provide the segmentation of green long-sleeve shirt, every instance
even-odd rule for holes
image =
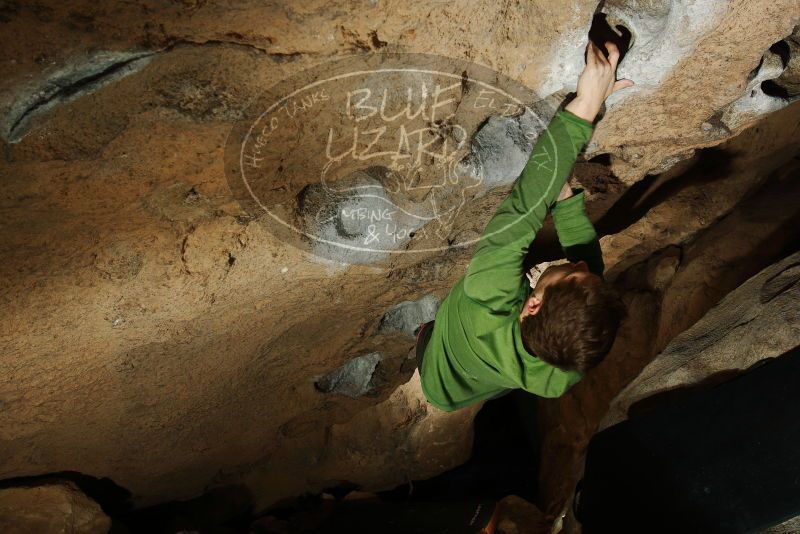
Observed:
[[[577,372],[566,372],[548,364],[526,351],[521,340],[519,315],[522,305],[529,295],[530,286],[523,272],[523,260],[536,232],[540,229],[550,206],[559,240],[569,260],[586,259],[591,271],[602,275],[603,265],[596,233],[584,210],[584,195],[582,191],[561,202],[554,202],[570,174],[578,155],[592,135],[594,124],[565,110],[559,110],[537,140],[527,163],[507,198],[502,202],[483,232],[465,275],[456,283],[437,311],[433,330],[424,355],[420,372],[422,389],[428,401],[439,409],[450,411],[496,396],[508,389],[520,388],[543,397],[559,397],[583,376]]]

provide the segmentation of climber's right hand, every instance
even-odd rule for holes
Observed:
[[[573,196],[574,193],[569,183],[570,182],[566,182],[562,188],[556,200],[559,201],[565,200]]]
[[[606,58],[602,51],[590,40],[587,45],[586,52],[586,64],[578,80],[576,96],[564,109],[592,123],[600,110],[605,99],[611,94],[621,89],[634,85],[634,81],[627,79],[616,80],[616,70],[619,58],[619,51],[617,45],[610,41],[606,41],[604,45],[608,51],[608,58]]]

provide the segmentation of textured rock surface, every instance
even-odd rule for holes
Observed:
[[[762,534],[792,534],[800,531],[800,517],[790,519],[780,524],[762,531]]]
[[[257,507],[265,506],[286,495],[299,494],[305,491],[317,491],[353,480],[356,472],[362,488],[367,491],[378,491],[388,489],[411,479],[425,479],[458,466],[468,459],[471,452],[473,419],[483,402],[455,412],[443,412],[427,403],[421,389],[418,372],[415,371],[410,379],[399,387],[384,401],[342,423],[333,425],[319,433],[308,433],[302,436],[285,440],[283,447],[264,463],[248,471],[244,477],[248,487],[253,488]],[[294,472],[281,467],[287,465],[297,466]]]
[[[800,254],[794,254],[765,269],[731,292],[689,329],[673,339],[661,353],[614,399],[600,425],[600,430],[627,418],[629,408],[635,403],[648,397],[674,389],[693,386],[718,373],[743,371],[760,360],[778,356],[800,344]]]
[[[613,2],[626,5],[627,16],[619,9],[615,10],[621,20],[629,19],[632,33],[655,38],[639,45],[634,41],[630,54],[618,72],[621,77],[644,78],[645,85],[634,96],[612,95],[607,104],[613,111],[598,129],[586,152],[589,156],[603,151],[613,155],[612,171],[625,182],[632,183],[648,172],[661,168],[662,163],[672,163],[690,148],[710,146],[753,123],[761,114],[756,112],[730,127],[719,121],[719,113],[746,94],[747,83],[763,65],[762,57],[773,44],[791,36],[797,23],[797,5],[766,5],[743,2],[720,3],[711,1],[685,2],[663,2],[655,0],[644,2]],[[786,26],[769,29],[765,16],[773,17],[773,25],[781,17],[780,12],[786,17]],[[656,54],[674,65],[670,70],[660,61],[647,61],[643,59]],[[784,107],[789,101],[776,99],[775,106]],[[657,80],[657,87],[648,87],[648,80]],[[643,56],[642,61],[633,61],[640,52]],[[778,76],[777,68],[769,76]],[[765,68],[773,68],[770,61]],[[636,32],[642,22],[642,31]]]
[[[546,518],[536,506],[517,496],[511,495],[500,500],[497,505],[496,533],[501,534],[547,534],[551,532],[550,525]]]
[[[711,387],[742,372],[762,360],[778,356],[800,345],[800,253],[795,253],[765,268],[728,294],[689,329],[675,337],[613,400],[598,426],[599,431],[626,419],[637,403],[665,394],[674,395],[684,388]],[[800,517],[768,529],[764,532],[796,532]],[[570,513],[565,528],[566,533],[581,533],[580,525]],[[647,404],[658,406],[658,400]]]
[[[551,517],[560,515],[579,477],[582,455],[612,400],[673,338],[696,322],[725,295],[758,271],[796,249],[798,241],[796,228],[800,221],[800,185],[798,163],[789,155],[797,153],[796,140],[781,137],[784,148],[773,152],[773,159],[763,160],[760,143],[754,141],[755,131],[749,131],[723,148],[730,156],[723,172],[727,179],[716,181],[712,172],[704,180],[691,171],[655,187],[670,192],[666,198],[623,232],[602,239],[606,256],[612,263],[607,276],[623,291],[629,315],[621,327],[612,351],[603,363],[561,398],[540,402],[540,426],[543,433],[539,507]],[[784,120],[797,125],[800,108],[795,104],[782,116],[772,116],[757,127],[769,139],[784,129]],[[705,173],[706,165],[698,165],[698,173]],[[786,156],[781,162],[774,159],[779,153]]]
[[[484,64],[555,101],[574,88],[596,2],[577,0],[562,4],[543,0],[513,4],[462,0],[444,5],[421,2],[242,2],[234,6],[205,1],[51,2],[4,2],[0,7],[2,178],[1,208],[0,319],[0,479],[68,470],[109,478],[132,491],[137,505],[193,496],[217,484],[249,480],[264,505],[336,481],[385,486],[438,472],[466,457],[470,437],[468,420],[459,420],[440,441],[433,422],[414,424],[415,403],[394,397],[398,385],[409,381],[407,332],[379,330],[381,317],[396,304],[431,294],[441,299],[466,268],[470,250],[453,248],[436,253],[390,257],[371,266],[330,263],[284,244],[244,211],[231,194],[223,167],[225,139],[250,102],[278,80],[344,55],[388,51],[434,53]],[[756,76],[789,86],[796,77],[796,53],[778,65],[773,56],[759,64],[772,45],[788,38],[799,21],[796,1],[738,2],[607,2],[603,10],[629,27],[636,39],[619,72],[638,83],[612,100],[587,150],[588,157],[606,154],[615,177],[599,172],[580,177],[594,205],[608,207],[627,186],[693,156],[695,149],[718,145],[793,99],[764,93],[768,106],[748,106],[750,115],[730,111]],[[762,169],[777,168],[797,148],[770,137],[755,137],[764,152],[749,178],[734,179],[722,203],[699,192],[667,208],[654,200],[632,230],[606,243],[613,266],[666,246],[677,235],[687,237],[722,215],[760,179]],[[376,396],[352,398],[318,392],[314,381],[357,356],[374,352],[385,355],[375,372]],[[449,234],[431,237],[434,246],[477,235],[507,190],[508,184],[467,204]],[[288,180],[273,191],[276,203],[300,194]],[[519,150],[496,175],[502,183],[519,164]],[[317,157],[319,145],[294,149],[298,159]]]
[[[385,315],[382,319],[380,329],[384,331],[400,330],[412,336],[421,323],[428,322],[434,320],[440,303],[436,296],[432,295],[426,295],[416,301],[408,301],[402,302],[392,307]]]
[[[351,397],[356,397],[366,394],[372,390],[372,379],[376,369],[382,358],[381,353],[371,353],[366,355],[354,357],[343,365],[319,379],[316,383],[318,389],[326,393],[333,393],[345,395]]]
[[[64,482],[28,487],[16,487],[0,489],[0,530],[7,534],[105,534],[111,528],[111,521],[101,509],[99,505],[84,494],[73,483]]]

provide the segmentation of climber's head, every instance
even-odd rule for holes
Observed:
[[[616,291],[598,276],[590,272],[585,262],[578,262],[548,267],[539,278],[520,314],[522,341],[527,351],[544,361],[563,370],[585,372],[600,362],[611,348],[620,322],[625,313],[624,307]]]

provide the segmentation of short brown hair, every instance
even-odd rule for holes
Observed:
[[[531,354],[548,363],[563,370],[585,372],[599,363],[611,349],[619,325],[625,314],[625,308],[617,292],[607,283],[600,280],[580,281],[576,279],[568,279],[546,287],[543,294],[541,307],[537,314],[525,316],[521,323],[521,334],[523,345]]]

